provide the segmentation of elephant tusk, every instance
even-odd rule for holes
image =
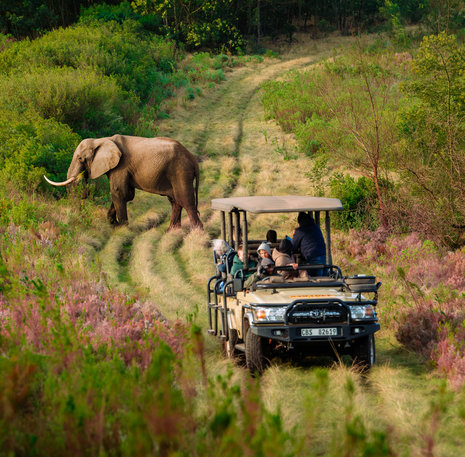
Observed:
[[[63,182],[57,183],[50,180],[44,175],[45,180],[50,184],[54,186],[65,186],[69,184],[75,180],[77,178],[75,177],[70,178]]]

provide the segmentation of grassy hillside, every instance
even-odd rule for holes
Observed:
[[[82,201],[77,194],[54,200],[38,186],[22,189],[15,178],[2,181],[0,244],[0,455],[207,455],[458,456],[463,446],[463,411],[465,410],[460,346],[462,328],[459,304],[464,302],[464,251],[450,252],[416,235],[392,236],[381,230],[336,232],[333,259],[346,273],[374,273],[383,281],[379,308],[382,330],[377,337],[378,363],[366,377],[347,361],[331,366],[324,360],[296,363],[275,360],[260,379],[251,379],[243,366],[222,358],[218,342],[207,335],[205,283],[213,272],[209,240],[219,234],[219,215],[210,210],[210,199],[218,196],[327,192],[327,176],[341,167],[303,154],[293,134],[284,133],[274,121],[264,119],[262,84],[277,79],[288,80],[288,71],[312,72],[331,56],[335,46],[352,46],[353,38],[333,37],[318,41],[301,41],[292,48],[282,49],[278,59],[245,59],[225,75],[226,66],[234,63],[226,57],[186,56],[175,65],[191,77],[156,113],[169,112],[170,118],[147,116],[160,134],[176,138],[202,159],[200,212],[206,231],[190,231],[188,226],[167,233],[171,207],[165,198],[139,192],[129,208],[129,226],[111,229],[106,222],[104,200],[108,198],[98,184],[93,197]],[[62,151],[61,174],[82,133],[41,113],[30,114],[43,128],[31,128],[18,112],[8,108],[19,121],[3,124],[8,151],[2,166],[15,161],[10,170],[35,170],[13,153],[20,148],[31,155],[33,150],[56,157]],[[291,233],[296,221],[270,214],[250,219],[252,236],[261,238],[271,226],[282,236]],[[66,133],[64,141],[54,150],[52,125]],[[7,56],[25,64],[30,59],[21,47]],[[95,72],[100,79],[121,87],[117,74],[108,77],[102,69]],[[150,102],[138,94],[137,112],[147,112]],[[185,70],[197,65],[213,75],[199,80],[199,71]],[[452,316],[447,326],[441,316]]]

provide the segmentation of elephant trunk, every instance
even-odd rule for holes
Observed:
[[[54,186],[65,186],[73,182],[76,178],[77,177],[72,177],[68,179],[65,181],[57,183],[58,182],[54,182],[49,179],[44,175],[45,180],[50,184]]]

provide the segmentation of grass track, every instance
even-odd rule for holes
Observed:
[[[128,227],[114,230],[99,255],[108,283],[126,292],[139,292],[169,319],[195,314],[194,321],[206,331],[205,292],[207,279],[213,272],[208,240],[218,235],[219,215],[209,210],[210,198],[234,195],[311,193],[311,186],[308,177],[311,165],[309,160],[304,161],[293,152],[294,142],[273,123],[264,120],[260,96],[260,83],[279,77],[291,70],[307,68],[328,56],[335,43],[329,41],[297,46],[280,60],[272,59],[238,68],[227,74],[227,80],[187,105],[181,103],[160,126],[161,135],[175,137],[202,159],[201,167],[200,210],[206,231],[191,231],[186,224],[179,230],[166,233],[171,210],[167,200],[161,197],[138,193],[130,208],[130,223]],[[433,425],[428,415],[430,409],[429,394],[435,389],[423,364],[401,349],[389,331],[383,329],[378,338],[378,363],[366,380],[346,365],[334,366],[329,373],[329,396],[317,400],[318,368],[274,363],[261,378],[262,399],[272,411],[280,409],[286,426],[302,430],[313,427],[315,431],[310,444],[317,452],[323,452],[330,433],[339,433],[339,418],[347,412],[346,380],[351,379],[355,384],[354,415],[359,415],[371,431],[381,428],[390,430],[390,439],[400,443],[400,449],[421,449],[425,434]],[[250,220],[252,237],[263,237],[268,228],[275,227],[280,236],[290,233],[295,222],[278,215],[264,215]],[[224,372],[233,366],[221,356],[218,342],[205,333],[209,374]],[[453,455],[448,444],[437,443],[437,456]],[[233,365],[234,379],[240,379],[246,375],[244,368]],[[317,408],[320,416],[317,424],[308,412],[310,408]],[[123,265],[120,260],[122,251],[127,257],[127,264]],[[453,421],[451,428],[456,430],[460,425]],[[351,44],[352,38],[347,38],[341,40]]]

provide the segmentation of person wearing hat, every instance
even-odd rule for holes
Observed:
[[[273,270],[275,265],[271,257],[262,259],[256,272],[247,279],[244,284],[245,289],[251,288],[256,282],[268,277],[273,276]],[[280,275],[275,275],[278,276]]]
[[[269,244],[265,242],[262,242],[257,249],[257,252],[260,259],[262,259],[266,258],[270,259],[272,258],[272,254],[271,249]]]

